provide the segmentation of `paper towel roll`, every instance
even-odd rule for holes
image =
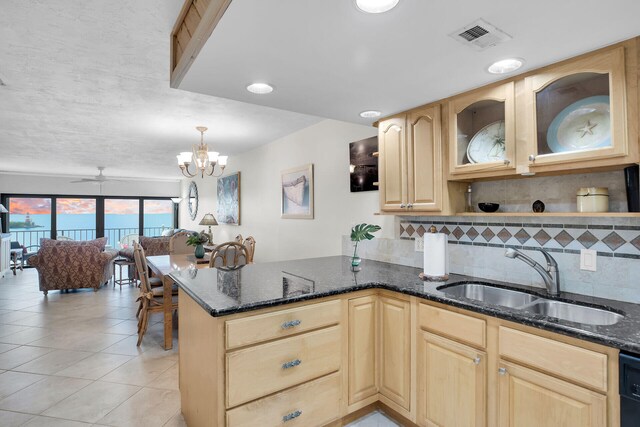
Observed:
[[[430,280],[448,280],[448,236],[443,233],[425,233],[423,237],[424,239],[424,269],[423,271],[425,279]]]

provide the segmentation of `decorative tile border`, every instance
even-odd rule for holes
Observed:
[[[422,237],[432,225],[440,232],[448,235],[450,244],[496,247],[511,247],[523,249],[543,248],[551,252],[578,254],[581,249],[589,249],[596,250],[599,256],[640,259],[640,226],[614,225],[552,224],[493,222],[423,221],[412,220],[405,222],[400,222],[400,239],[413,239],[417,236]]]

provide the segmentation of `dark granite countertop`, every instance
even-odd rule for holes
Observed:
[[[545,291],[541,289],[460,275],[451,275],[447,282],[423,282],[418,276],[421,270],[416,268],[367,260],[363,260],[359,271],[353,272],[349,256],[329,257],[248,265],[236,270],[224,271],[217,269],[185,269],[172,272],[171,276],[183,290],[202,306],[207,312],[216,317],[373,288],[386,289],[461,308],[491,316],[590,341],[623,350],[640,353],[640,305],[563,292],[558,299],[588,305],[595,305],[625,314],[624,318],[614,325],[606,326],[596,326],[569,322],[521,310],[503,307],[465,298],[447,295],[436,288],[460,282],[482,282],[524,291],[545,297]]]

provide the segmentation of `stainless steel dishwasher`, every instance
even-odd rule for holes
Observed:
[[[619,365],[620,379],[619,387],[621,410],[621,427],[640,427],[640,355],[636,355],[620,353]]]

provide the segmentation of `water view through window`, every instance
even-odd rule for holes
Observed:
[[[37,250],[41,238],[50,238],[79,240],[89,240],[106,235],[110,248],[119,249],[121,241],[128,245],[141,234],[151,237],[160,236],[174,228],[176,219],[175,206],[171,200],[139,197],[125,198],[98,196],[52,196],[4,195],[0,200],[9,210],[8,220],[3,225],[6,231],[12,233],[12,240],[26,246],[32,246],[31,250]]]
[[[144,219],[143,217],[144,230],[143,235],[153,237],[162,235],[162,232],[168,229],[173,229],[174,219],[174,203],[170,200],[149,200],[144,200]]]
[[[119,243],[125,236],[132,235],[139,235],[139,199],[105,199],[104,214],[104,220],[105,234],[108,238],[108,244],[117,247]]]
[[[65,237],[74,240],[91,240],[96,238],[96,199],[72,198],[56,198],[56,220],[57,238]]]
[[[44,198],[10,197],[7,202],[9,213],[8,231],[13,234],[12,239],[26,246],[39,245],[39,239],[43,237],[47,238],[51,237],[51,198]]]

